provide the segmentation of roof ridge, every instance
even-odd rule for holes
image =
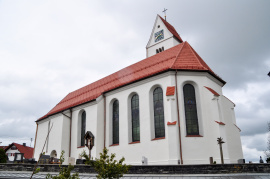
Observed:
[[[170,68],[172,68],[177,60],[177,59],[182,51],[183,48],[186,43],[186,42],[187,41],[183,42],[183,44],[180,50],[179,51],[179,52],[176,56],[175,60],[172,64]]]

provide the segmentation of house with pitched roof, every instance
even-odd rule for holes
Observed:
[[[66,153],[66,158],[78,159],[83,151],[89,152],[85,145],[84,136],[87,131],[91,131],[95,138],[94,146],[91,151],[92,158],[99,157],[100,152],[106,147],[111,153],[115,153],[118,158],[125,157],[126,163],[134,165],[165,165],[192,164],[209,164],[210,160],[221,163],[220,149],[217,143],[217,138],[222,137],[224,142],[222,146],[224,163],[235,163],[243,157],[240,135],[240,130],[237,126],[234,111],[235,104],[223,95],[222,88],[226,82],[217,75],[196,52],[188,42],[183,41],[173,26],[161,17],[157,15],[146,49],[147,58],[120,70],[108,76],[68,94],[52,109],[45,115],[37,120],[34,154],[34,158],[38,158],[45,144],[44,151],[46,155],[57,156],[63,149]]]
[[[32,158],[33,154],[33,148],[31,147],[26,146],[26,143],[23,143],[23,145],[17,143],[13,143],[3,149],[5,150],[5,151],[9,161],[14,161],[16,153],[20,153],[23,154],[23,159],[28,159]]]

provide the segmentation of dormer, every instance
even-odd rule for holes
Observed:
[[[146,54],[147,58],[161,52],[179,44],[183,42],[181,38],[172,25],[171,26],[168,22],[158,15],[157,16],[155,22],[150,38],[146,47]]]

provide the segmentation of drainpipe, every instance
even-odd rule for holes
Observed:
[[[70,107],[70,134],[69,138],[70,136],[69,143],[69,157],[71,157],[71,138],[72,124],[72,111]]]
[[[182,150],[181,135],[180,125],[180,121],[179,106],[178,95],[177,80],[177,70],[176,70],[175,74],[175,78],[176,94],[177,107],[178,123],[178,129],[179,139],[180,155],[181,164],[183,165]]]
[[[104,150],[106,146],[106,97],[103,93],[104,101]]]
[[[36,126],[37,124],[36,129],[35,140],[34,144],[34,148],[32,156],[33,159],[34,157],[35,149],[36,145],[36,141],[38,129],[38,123],[36,121]]]

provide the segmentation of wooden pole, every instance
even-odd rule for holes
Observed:
[[[219,138],[217,138],[218,143],[220,148],[221,162],[223,165],[224,163],[223,155],[222,144],[225,143],[221,137]]]

